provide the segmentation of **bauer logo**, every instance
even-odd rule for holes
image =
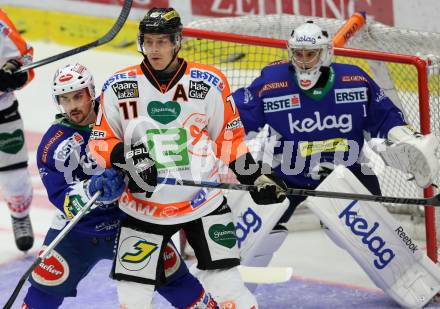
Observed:
[[[205,98],[211,87],[207,84],[202,81],[196,82],[192,80],[190,80],[189,89],[189,97],[191,98],[203,100]]]
[[[111,86],[118,99],[138,98],[139,96],[139,92],[138,85],[137,81],[126,81],[122,82],[117,82],[115,83]]]
[[[236,235],[237,239],[238,247],[241,248],[242,244],[248,237],[249,233],[255,233],[259,231],[262,225],[262,221],[258,214],[250,207],[239,217],[235,227],[236,229]]]
[[[278,97],[266,98],[263,99],[263,107],[264,113],[269,113],[300,108],[301,106],[299,94],[293,94],[291,95],[282,96]]]
[[[210,84],[217,88],[221,92],[224,88],[224,84],[222,80],[222,79],[212,72],[208,71],[195,69],[191,69],[190,72],[190,77],[194,79],[200,80],[201,79],[206,81]]]
[[[394,250],[387,248],[386,249],[387,243],[379,234],[380,223],[375,222],[371,225],[366,219],[358,215],[358,211],[352,210],[354,206],[359,202],[354,199],[339,215],[339,217],[351,231],[354,235],[360,237],[361,241],[376,258],[373,262],[374,267],[378,269],[383,269],[392,261],[395,256]]]
[[[49,286],[56,286],[62,284],[68,278],[69,274],[69,266],[66,260],[57,251],[53,250],[52,251],[49,256],[44,259],[35,269],[32,273],[32,279],[38,283],[42,285]],[[44,246],[40,252],[40,255],[45,248]]]
[[[352,103],[367,102],[368,98],[367,93],[367,88],[365,87],[359,87],[359,88],[337,89],[335,89],[335,100],[336,104],[347,103]]]

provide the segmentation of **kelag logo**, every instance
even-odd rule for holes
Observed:
[[[379,235],[372,236],[380,225],[378,222],[374,222],[372,227],[370,228],[369,222],[365,219],[359,216],[357,212],[351,210],[358,201],[354,199],[339,215],[340,220],[345,218],[344,224],[350,228],[351,232],[355,235],[362,237],[362,241],[368,248],[377,258],[373,261],[374,266],[378,269],[382,269],[386,267],[392,260],[396,256],[392,249],[385,248],[386,244],[385,240]]]
[[[241,218],[242,222],[237,222],[236,226],[235,227],[236,231],[236,235],[238,243],[238,247],[241,248],[241,245],[243,241],[245,241],[248,235],[251,231],[251,229],[253,233],[255,233],[261,228],[262,222],[261,218],[251,209],[253,208],[249,208],[242,214]]]

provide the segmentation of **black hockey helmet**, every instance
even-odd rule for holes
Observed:
[[[140,22],[139,26],[138,43],[138,50],[142,53],[144,53],[143,48],[144,34],[150,33],[151,34],[168,34],[173,44],[177,44],[179,45],[177,49],[178,51],[180,48],[181,34],[183,26],[181,22],[180,15],[174,8],[170,7],[168,8],[153,8],[148,11],[144,17]]]
[[[170,7],[171,8],[153,8],[147,12],[147,13],[141,21],[139,25],[139,32],[142,34],[148,33],[163,34],[171,34],[180,33],[182,29],[182,25],[179,13],[175,9]]]

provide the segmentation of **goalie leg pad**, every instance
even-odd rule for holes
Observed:
[[[400,224],[394,219],[380,203],[352,200],[333,199],[314,197],[310,197],[304,202],[333,233],[342,247],[346,249],[364,270],[374,283],[404,308],[420,308],[427,304],[440,290],[440,270],[411,239]],[[317,190],[353,193],[370,194],[367,190],[349,170],[342,166],[338,166],[317,188]]]
[[[260,267],[264,267],[268,266],[272,258],[274,253],[279,249],[288,235],[288,231],[285,227],[281,225],[277,225],[268,235],[266,235],[258,245],[259,246],[255,249],[254,256],[249,256],[244,260],[242,261],[242,265],[247,266]],[[259,284],[250,283],[246,283],[246,287],[253,293],[256,289]]]
[[[219,303],[221,308],[250,309],[257,309],[258,307],[257,301],[255,297],[245,286],[241,278],[239,271],[237,267],[234,267],[229,269],[215,270],[200,270],[198,269],[194,271],[195,274],[202,283],[206,290],[212,295],[213,299]]]
[[[260,247],[264,239],[272,230],[288,207],[289,203],[287,199],[281,203],[269,205],[259,205],[255,204],[250,196],[248,192],[236,192],[233,192],[228,195],[228,204],[232,205],[231,209],[233,216],[235,227],[238,247],[240,250],[240,256],[243,262],[244,261],[255,256],[254,250]]]

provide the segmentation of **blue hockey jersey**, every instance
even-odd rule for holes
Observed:
[[[247,88],[241,88],[233,93],[234,100],[239,110],[242,122],[247,133],[251,131],[258,131],[267,123],[270,127],[270,134],[275,135],[279,142],[273,152],[280,157],[281,164],[274,168],[278,175],[291,186],[301,188],[314,188],[321,182],[315,174],[325,163],[334,164],[342,164],[353,170],[361,168],[358,158],[365,139],[377,137],[386,138],[390,128],[406,124],[402,113],[391,101],[380,87],[359,67],[353,65],[333,63],[330,67],[327,82],[305,91],[298,86],[293,67],[287,62],[278,62],[265,67],[258,78]]]
[[[89,152],[87,144],[91,133],[92,124],[89,126],[80,126],[72,124],[62,115],[57,115],[56,121],[43,136],[37,151],[37,164],[42,181],[47,191],[49,199],[59,210],[64,213],[65,203],[70,203],[75,202],[75,199],[80,198],[76,193],[79,189],[83,188],[83,183],[92,176],[103,171],[97,164]],[[109,205],[103,205],[96,208],[80,220],[74,228],[76,231],[88,234],[101,236],[112,235],[116,233],[123,214],[118,208],[117,203]]]

